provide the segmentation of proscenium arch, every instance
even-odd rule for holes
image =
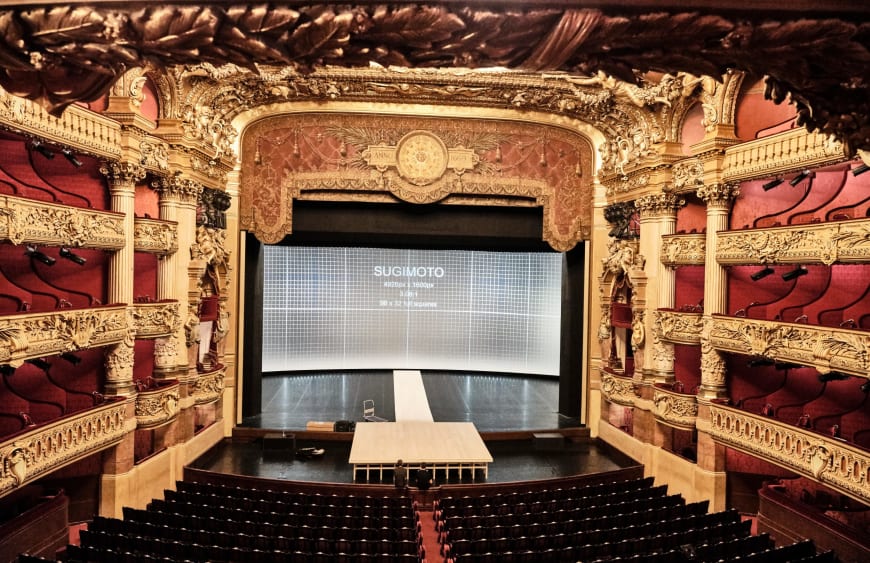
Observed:
[[[375,113],[381,115],[389,111],[408,117],[432,117],[460,119],[471,114],[477,119],[512,121],[526,125],[532,123],[581,138],[589,145],[589,169],[584,171],[584,179],[594,188],[594,180],[599,163],[599,156],[595,149],[604,138],[601,133],[586,123],[560,115],[493,108],[465,108],[400,104],[383,104],[338,102],[327,104],[307,102],[303,103],[283,104],[279,107],[259,107],[237,116],[232,125],[243,132],[239,137],[238,168],[233,176],[239,178],[237,186],[239,191],[250,188],[245,183],[245,170],[253,161],[256,145],[244,140],[252,125],[276,113],[294,115],[335,113],[362,115]],[[584,360],[586,338],[583,312],[587,302],[585,293],[588,282],[587,244],[580,238],[573,248],[566,249],[563,270],[561,349],[559,397],[559,412],[563,415],[581,422],[586,373]],[[245,337],[242,353],[242,417],[258,413],[261,393],[261,367],[256,359],[261,356],[261,336],[253,320],[257,315],[245,315]],[[243,265],[243,293],[248,301],[244,306],[246,310],[256,311],[258,307],[256,289],[262,282],[262,245],[249,231],[246,236],[243,220],[241,247],[246,255]],[[592,209],[594,194],[591,188],[588,204]],[[482,207],[493,209],[501,207],[493,203]],[[436,208],[458,207],[435,203]],[[384,203],[381,207],[396,206],[391,203]]]

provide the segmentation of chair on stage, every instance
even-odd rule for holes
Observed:
[[[375,415],[375,406],[374,401],[370,399],[363,400],[363,416],[365,421],[370,422],[386,422],[386,419]]]

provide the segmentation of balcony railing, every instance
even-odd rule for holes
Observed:
[[[703,265],[706,259],[706,234],[702,233],[694,233],[690,234],[679,234],[665,235],[661,237],[662,244],[661,249],[661,260],[664,265],[671,267],[687,265]]]
[[[754,356],[761,356],[782,362],[795,363],[816,368],[821,373],[835,371],[866,378],[870,375],[870,331],[842,328],[835,328],[783,322],[714,315],[710,336],[710,343],[716,350]]]
[[[123,248],[125,239],[122,214],[109,211],[101,211],[58,204],[7,195],[1,195],[0,200],[0,240],[8,240],[15,244],[23,243],[41,245],[82,247],[112,250]]]
[[[657,385],[654,389],[654,415],[657,420],[671,426],[683,429],[691,430],[695,428],[698,411],[698,405],[696,395],[677,392]]]
[[[754,264],[805,264],[818,263],[829,265],[836,263],[853,263],[870,262],[870,218],[852,220],[738,231],[725,231],[718,233],[718,245],[716,251],[717,262],[723,265]]]
[[[134,220],[134,245],[135,251],[155,254],[163,256],[176,252],[178,248],[177,222],[137,217]]]
[[[614,403],[626,406],[633,406],[637,397],[635,392],[633,378],[619,375],[609,371],[602,371],[601,376],[601,389],[602,393],[607,400]]]
[[[127,334],[126,305],[110,305],[97,308],[81,309],[66,309],[57,311],[0,316],[0,363],[17,365],[25,360],[47,356],[80,349],[110,345],[122,342]]]
[[[136,337],[138,339],[150,339],[170,336],[180,325],[179,303],[174,300],[170,302],[164,301],[157,302],[137,303],[133,304],[133,315]]]
[[[717,442],[775,464],[817,481],[835,490],[865,503],[870,503],[870,453],[851,444],[817,432],[737,409],[726,405],[712,404],[710,408],[711,416],[710,434]]]
[[[85,411],[77,412],[43,425],[29,428],[0,442],[0,497],[53,471],[114,445],[120,441],[127,431],[125,418],[128,402],[120,399]]]
[[[688,312],[665,309],[658,309],[653,312],[654,320],[654,328],[657,332],[660,339],[667,342],[678,344],[696,345],[700,344],[700,338],[703,325],[702,312]]]
[[[137,428],[151,428],[162,425],[175,419],[179,411],[180,394],[178,380],[157,382],[155,387],[138,391],[136,398],[136,405],[135,410],[137,422]]]
[[[224,386],[225,366],[218,366],[216,369],[198,374],[196,378],[193,382],[193,389],[192,394],[195,404],[199,405],[206,404],[216,401],[221,397]]]
[[[788,172],[805,168],[813,168],[844,161],[847,157],[844,145],[821,133],[810,133],[804,128],[797,128],[729,147],[725,151],[724,174],[723,181],[730,182],[754,179]]]

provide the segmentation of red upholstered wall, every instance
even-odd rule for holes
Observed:
[[[737,101],[735,131],[738,138],[745,141],[769,135],[792,127],[795,115],[795,107],[786,103],[776,104],[764,98],[764,87],[763,80],[752,83],[747,81],[743,84]]]
[[[676,233],[698,233],[705,232],[706,228],[706,205],[694,195],[687,195],[683,198],[686,200],[686,205],[677,211],[677,216]]]
[[[680,345],[674,345],[674,363],[675,379],[683,384],[685,393],[691,393],[700,384],[701,380],[699,365],[700,366],[701,351],[700,346]]]
[[[677,269],[675,273],[675,309],[679,309],[688,305],[694,306],[700,304],[704,295],[704,266],[684,266]]]

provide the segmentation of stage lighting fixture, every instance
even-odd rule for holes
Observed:
[[[792,187],[796,186],[806,178],[810,176],[811,172],[808,170],[803,170],[799,173],[789,182]]]
[[[775,363],[772,359],[762,357],[750,359],[747,363],[747,367],[752,367],[771,366]]]
[[[61,358],[74,365],[80,364],[82,360],[81,357],[71,352],[65,352],[60,355]]]
[[[79,265],[84,265],[87,261],[86,259],[74,253],[69,249],[65,247],[61,247],[59,251],[59,256],[68,260],[74,262]]]
[[[865,393],[870,393],[870,381],[866,381],[860,386],[860,390]]]
[[[51,364],[45,360],[41,358],[35,358],[31,359],[24,360],[27,362],[44,371],[47,371],[51,366]]]
[[[851,377],[850,375],[840,372],[836,371],[832,371],[827,373],[818,375],[818,380],[821,382],[838,381],[845,380]]]
[[[762,189],[765,191],[768,191],[774,188],[783,183],[784,179],[782,178],[776,178],[762,185]]]
[[[54,158],[55,154],[38,140],[34,140],[32,143],[32,148],[38,152],[46,158],[50,160]]]
[[[77,168],[83,166],[83,164],[70,149],[65,148],[61,151],[64,157]]]
[[[801,265],[790,271],[782,274],[782,279],[785,281],[790,281],[799,277],[807,274],[808,270],[803,266]]]
[[[757,281],[762,279],[774,273],[774,271],[772,268],[765,266],[765,268],[754,273],[750,276],[753,281]]]
[[[775,369],[783,371],[784,370],[797,369],[803,367],[802,365],[793,363],[785,362],[778,362],[774,364]]]
[[[25,249],[25,255],[37,260],[49,266],[54,266],[56,259],[43,253],[33,246],[27,245]]]
[[[0,365],[0,375],[6,376],[10,376],[15,372],[16,368],[8,364],[2,364],[4,365]]]
[[[861,165],[853,169],[852,168],[852,172],[853,176],[857,176],[861,174],[870,170],[870,166],[866,164],[861,164]]]

